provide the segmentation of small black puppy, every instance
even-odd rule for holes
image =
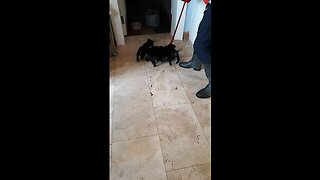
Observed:
[[[156,66],[156,62],[159,61],[166,62],[164,61],[169,61],[169,64],[172,65],[171,61],[177,58],[177,62],[175,63],[179,63],[180,61],[179,55],[177,50],[175,48],[176,46],[172,44],[170,44],[166,46],[154,46],[151,48],[149,50],[146,55],[146,59],[150,59],[154,66],[155,68]]]
[[[180,58],[177,50],[175,48],[177,47],[173,44],[170,44],[164,47],[165,48],[164,52],[165,50],[165,58],[168,62],[169,60],[169,64],[172,65],[171,61],[175,59],[177,59],[176,64],[177,64],[180,62]]]
[[[136,60],[139,61],[139,56],[141,60],[142,59],[146,59],[147,61],[150,60],[146,58],[146,54],[148,53],[149,49],[153,47],[154,45],[154,41],[150,39],[147,39],[147,40],[138,50],[136,54]]]
[[[146,59],[151,61],[154,67],[156,67],[156,62],[160,61],[164,62],[165,54],[165,48],[162,46],[154,46],[150,48],[146,55]]]

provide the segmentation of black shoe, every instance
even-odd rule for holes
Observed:
[[[201,69],[201,64],[197,65],[193,65],[192,61],[191,60],[187,62],[180,62],[179,65],[180,67],[187,68],[192,68],[197,71],[200,71]]]
[[[211,87],[210,87],[207,85],[206,87],[200,90],[196,93],[196,96],[199,98],[210,98],[211,96]]]

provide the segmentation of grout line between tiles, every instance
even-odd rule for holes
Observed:
[[[171,172],[180,170],[194,167],[203,165],[210,164],[211,166],[211,162],[207,162],[209,163],[204,163],[190,166],[181,168],[178,168],[173,170],[169,170],[166,172]]]
[[[185,93],[186,93],[186,95],[190,103],[192,103],[190,98],[188,97],[187,92],[185,88],[184,84],[180,76],[179,72],[177,68],[175,68],[177,74],[181,83]]]
[[[201,124],[199,120],[198,114],[197,114],[193,105],[191,104],[192,107],[198,120],[200,126],[203,132],[207,142],[207,144],[209,147],[209,149],[211,150],[211,143],[209,143],[209,140],[204,130],[204,129]],[[211,151],[210,152],[210,156],[211,155]],[[210,111],[211,113],[211,110]]]
[[[211,151],[211,143],[209,143],[209,140],[204,130],[204,129],[201,124],[199,120],[198,114],[197,114],[193,105],[191,104],[192,107],[194,111],[199,123],[202,130],[204,134],[208,145]],[[211,152],[210,150],[210,154],[211,156]]]
[[[151,135],[143,136],[135,138],[124,139],[122,140],[113,141],[113,143],[117,143],[124,142],[128,141],[141,139],[150,137],[159,135],[157,134],[153,134]]]
[[[180,103],[167,105],[155,107],[153,108],[158,109],[164,107],[169,107],[179,105],[190,104],[188,103],[192,104],[189,102],[183,102],[185,103]]]

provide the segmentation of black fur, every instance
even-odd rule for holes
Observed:
[[[164,61],[169,61],[169,64],[172,65],[171,61],[175,59],[177,59],[177,62],[175,63],[179,63],[180,62],[180,58],[178,52],[175,48],[176,47],[174,44],[170,44],[166,46],[154,46],[150,48],[146,55],[146,59],[150,59],[154,66],[155,68],[156,66],[156,62],[159,61],[166,62]]]
[[[144,59],[148,61],[149,59],[146,58],[146,54],[148,53],[149,49],[153,47],[154,45],[154,41],[150,39],[147,39],[147,40],[138,50],[136,54],[136,60],[139,61],[139,56],[140,58],[140,59]]]
[[[146,56],[146,58],[151,60],[151,61],[155,68],[156,66],[156,62],[158,61],[162,61],[163,63],[165,55],[164,54],[165,51],[163,46],[155,46],[151,48],[150,48]]]
[[[170,44],[164,47],[165,48],[165,52],[166,54],[165,59],[166,57],[168,62],[169,60],[169,64],[172,65],[171,62],[173,60],[177,59],[176,63],[178,64],[180,62],[180,58],[177,50],[175,48],[177,47],[173,44]]]

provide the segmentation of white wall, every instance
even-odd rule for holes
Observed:
[[[204,4],[203,0],[191,0],[190,4],[189,2],[188,5],[186,15],[186,20],[185,25],[184,32],[189,32],[189,38],[192,43],[194,43],[196,37],[199,24],[203,17],[203,13],[206,5]]]
[[[110,17],[114,34],[115,40],[116,40],[116,44],[117,46],[121,45],[125,45],[124,32],[123,34],[122,24],[121,22],[119,9],[118,2],[117,0],[111,0],[109,1],[110,5]]]
[[[120,16],[122,16],[124,23],[122,25],[123,32],[126,37],[127,34],[127,27],[126,23],[127,24],[126,9],[126,4],[125,0],[118,0],[118,4],[120,13]]]

